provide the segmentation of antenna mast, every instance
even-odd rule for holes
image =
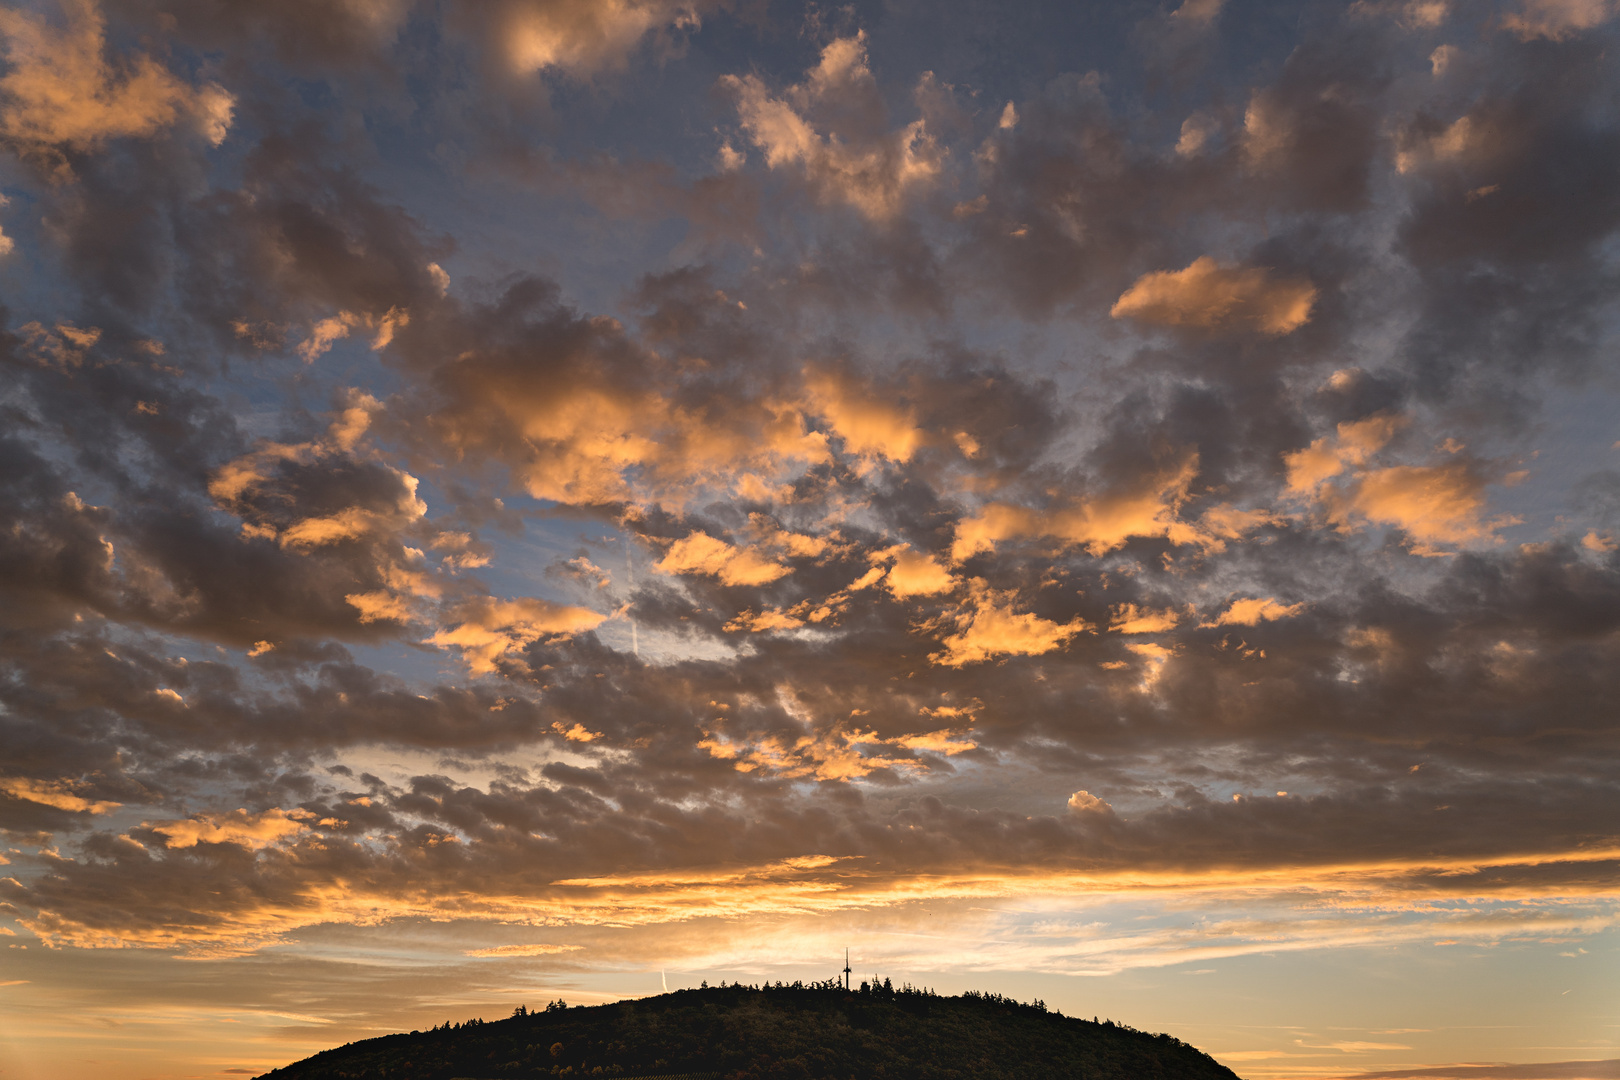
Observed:
[[[849,962],[849,951],[846,947],[846,964],[843,970],[846,991],[850,990],[850,980],[851,968]]]

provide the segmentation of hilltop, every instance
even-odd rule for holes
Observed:
[[[1235,1074],[1200,1051],[1167,1034],[1148,1034],[1125,1025],[1072,1018],[995,995],[940,996],[929,991],[880,987],[850,992],[832,982],[811,985],[727,986],[689,990],[593,1007],[569,1007],[561,1002],[495,1022],[473,1021],[353,1043],[267,1073],[262,1080],[530,1080],[538,1078],[711,1078],[715,1080],[1038,1080],[1042,1078],[1092,1080],[1237,1080]]]

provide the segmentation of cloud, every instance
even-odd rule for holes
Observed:
[[[1067,807],[1071,813],[1082,815],[1094,814],[1099,815],[1111,815],[1113,811],[1112,807],[1102,799],[1084,790],[1079,790],[1068,796]]]
[[[394,522],[415,520],[425,514],[426,506],[416,495],[417,479],[408,475],[399,473],[400,493],[393,507],[382,512],[352,507],[335,514],[297,520],[283,529],[277,538],[281,546],[297,548],[316,547],[358,538],[387,527]]]
[[[1290,334],[1308,321],[1318,290],[1307,281],[1277,278],[1262,268],[1222,267],[1211,256],[1202,256],[1181,271],[1161,271],[1145,274],[1121,295],[1109,312],[1113,318],[1204,329],[1249,329],[1272,335]]]
[[[1371,39],[1347,38],[1342,44],[1328,45],[1318,39],[1291,53],[1275,85],[1254,89],[1245,108],[1239,147],[1247,174],[1270,188],[1272,198],[1307,211],[1347,212],[1367,205],[1371,165],[1379,147],[1377,90],[1380,77],[1369,70],[1354,74],[1325,60],[1330,56],[1346,60],[1371,46]]]
[[[925,440],[924,433],[918,429],[914,412],[879,399],[868,388],[832,373],[807,372],[808,408],[828,420],[834,434],[842,439],[848,451],[863,458],[882,458],[901,463],[908,461]]]
[[[1212,24],[1224,6],[1225,0],[1184,0],[1171,14],[1172,18],[1194,24],[1203,27]]]
[[[426,515],[426,503],[418,495],[419,479],[389,465],[367,459],[359,445],[382,406],[371,396],[356,391],[322,436],[304,443],[262,443],[254,450],[223,465],[212,474],[208,489],[218,506],[241,518],[243,539],[272,539],[282,548],[301,552],[359,540],[388,540]],[[408,570],[389,568],[398,583],[413,577]]]
[[[311,363],[330,350],[337,341],[346,338],[354,327],[363,325],[376,331],[370,346],[373,351],[379,351],[391,343],[397,330],[410,324],[409,312],[395,307],[380,315],[359,315],[345,310],[313,324],[308,337],[296,350],[306,363]]]
[[[1380,1071],[1354,1074],[1353,1080],[1416,1080],[1423,1077],[1438,1080],[1461,1080],[1472,1076],[1483,1080],[1611,1080],[1620,1075],[1620,1059],[1593,1059],[1591,1060],[1503,1064],[1481,1063],[1463,1063],[1414,1069]]]
[[[466,343],[450,364],[433,355],[434,384],[415,405],[426,418],[423,430],[446,451],[468,461],[500,462],[510,469],[516,487],[531,497],[578,505],[645,502],[678,508],[698,496],[739,491],[768,492],[810,466],[830,459],[827,434],[813,430],[789,396],[730,395],[728,381],[712,382],[698,369],[668,365],[634,341],[614,319],[580,316],[556,305],[553,293],[538,281],[526,280],[511,287],[497,305],[459,310],[452,328]]]
[[[1332,520],[1347,528],[1360,519],[1399,527],[1412,539],[1414,552],[1423,555],[1444,555],[1443,547],[1481,542],[1493,538],[1497,529],[1517,521],[1509,517],[1486,518],[1485,479],[1465,461],[1436,466],[1393,466],[1364,473],[1339,493],[1325,499]]]
[[[1125,648],[1142,659],[1144,666],[1142,679],[1139,685],[1145,691],[1151,691],[1156,687],[1164,673],[1164,668],[1169,659],[1176,654],[1175,648],[1152,642],[1127,642]]]
[[[250,495],[271,478],[270,470],[282,462],[311,460],[339,453],[351,452],[371,425],[373,416],[382,406],[368,395],[360,394],[329,426],[324,438],[301,444],[283,444],[267,442],[252,453],[232,461],[217,469],[209,482],[209,493],[219,502],[229,504]]]
[[[1464,180],[1469,186],[1462,195],[1465,205],[1499,192],[1501,185],[1483,182],[1489,174],[1500,180],[1505,167],[1528,150],[1524,116],[1505,102],[1495,100],[1482,103],[1448,125],[1422,114],[1397,134],[1395,164],[1398,173],[1427,177],[1431,182],[1449,175]]]
[[[1597,27],[1615,17],[1618,8],[1612,0],[1523,0],[1517,11],[1509,11],[1502,19],[1502,26],[1525,41],[1541,38],[1561,41]]]
[[[1180,622],[1180,614],[1171,608],[1158,611],[1140,609],[1134,604],[1125,604],[1114,608],[1109,625],[1110,630],[1124,634],[1161,633],[1175,628]]]
[[[233,97],[215,84],[197,88],[187,85],[145,53],[133,54],[118,70],[105,62],[105,18],[93,0],[62,0],[67,26],[58,29],[39,16],[17,9],[0,10],[0,35],[4,36],[8,70],[0,80],[0,136],[30,151],[53,151],[58,148],[89,149],[111,138],[148,137],[189,117],[209,142],[217,146],[229,131],[234,105]]]
[[[914,750],[924,750],[944,754],[949,756],[975,749],[978,745],[974,740],[965,737],[959,732],[947,728],[936,731],[899,736],[886,740],[887,744]]]
[[[1284,605],[1272,598],[1237,598],[1211,622],[1201,625],[1212,626],[1234,625],[1239,626],[1255,626],[1263,622],[1293,617],[1304,610],[1305,604]]]
[[[1195,157],[1204,151],[1220,135],[1220,126],[1218,120],[1207,114],[1199,112],[1188,116],[1182,123],[1179,136],[1174,148],[1176,153],[1183,157]]]
[[[87,812],[93,814],[104,814],[121,807],[119,802],[86,798],[74,793],[85,786],[68,780],[39,780],[22,777],[0,778],[0,790],[15,798],[70,812]]]
[[[956,583],[948,568],[931,556],[917,551],[909,547],[904,547],[895,552],[895,561],[882,581],[897,599],[940,594],[954,588]]]
[[[1451,0],[1357,0],[1349,7],[1352,16],[1392,18],[1404,28],[1411,30],[1431,30],[1443,25],[1451,11]]]
[[[546,3],[501,3],[486,15],[508,65],[514,72],[526,74],[551,68],[576,77],[586,77],[603,70],[622,68],[648,33],[669,29],[696,30],[700,25],[703,12],[723,6],[713,0],[558,0]]]
[[[823,48],[819,63],[807,73],[805,81],[788,87],[781,97],[773,97],[758,75],[727,76],[721,81],[736,97],[739,124],[760,151],[769,170],[794,168],[821,201],[848,203],[867,217],[882,221],[899,213],[912,190],[931,184],[940,173],[942,152],[922,118],[892,132],[885,128],[883,101],[869,67],[864,32],[836,39]],[[841,118],[840,126],[819,132],[814,119],[822,113]]]
[[[763,585],[790,574],[791,568],[761,556],[748,549],[739,548],[700,532],[695,532],[673,543],[655,568],[668,574],[702,574],[716,577],[725,585]]]
[[[250,813],[245,808],[226,814],[202,814],[189,819],[146,823],[144,827],[166,838],[166,846],[171,849],[185,849],[201,844],[233,844],[253,848],[274,844],[296,835],[309,827],[305,820],[313,816],[308,813],[273,808],[259,813]]]
[[[734,740],[722,733],[708,732],[697,745],[715,758],[729,763],[739,772],[764,774],[787,779],[811,778],[823,781],[846,781],[864,778],[880,772],[914,773],[927,769],[927,762],[914,756],[893,756],[882,753],[883,746],[952,756],[975,749],[978,744],[963,733],[948,729],[884,738],[874,731],[846,730],[839,727],[827,732],[795,736],[757,735]]]
[[[1220,534],[1180,519],[1179,510],[1199,469],[1197,453],[1189,453],[1143,473],[1129,482],[1090,496],[1065,499],[1045,511],[998,502],[988,503],[971,517],[958,521],[950,557],[958,563],[980,552],[993,551],[999,542],[1022,537],[1051,537],[1066,545],[1082,546],[1095,557],[1122,546],[1132,537],[1163,537],[1176,544],[1195,544],[1212,547],[1222,546],[1222,537],[1238,527],[1263,520],[1258,517],[1236,517],[1226,512],[1217,519]]]
[[[36,363],[62,370],[83,366],[88,352],[100,340],[101,330],[97,327],[77,327],[69,323],[58,323],[49,330],[36,321],[31,321],[20,327],[27,347],[26,351]]]
[[[1033,613],[1014,611],[1014,593],[993,591],[981,578],[970,581],[970,598],[957,612],[945,614],[941,625],[956,628],[941,639],[942,651],[930,655],[930,661],[945,667],[960,667],[1006,656],[1041,655],[1057,649],[1076,635],[1092,628],[1080,618],[1061,624],[1038,616]]]
[[[724,625],[724,630],[728,632],[747,632],[758,633],[771,631],[796,629],[805,626],[805,621],[797,615],[777,609],[768,609],[757,614],[751,611],[744,611]]]
[[[576,606],[556,604],[539,598],[521,597],[513,600],[478,598],[464,604],[450,613],[448,621],[458,624],[435,632],[427,641],[439,647],[458,647],[471,675],[493,674],[503,660],[523,666],[508,655],[536,642],[564,638],[599,626],[608,616]]]
[[[1348,467],[1364,465],[1376,451],[1380,451],[1406,423],[1405,418],[1395,415],[1383,414],[1356,421],[1339,423],[1334,439],[1324,436],[1313,441],[1308,448],[1285,454],[1284,461],[1287,471],[1287,485],[1290,492],[1304,494],[1312,493],[1324,482],[1339,475]]]
[[[584,946],[553,944],[516,944],[469,950],[464,955],[481,958],[522,957],[552,955],[557,955],[581,950]]]
[[[1420,554],[1443,554],[1442,547],[1490,540],[1502,526],[1517,523],[1510,515],[1487,520],[1486,477],[1473,462],[1459,459],[1437,465],[1400,465],[1369,467],[1370,460],[1407,424],[1404,417],[1384,414],[1338,424],[1336,436],[1316,438],[1307,448],[1284,454],[1289,493],[1310,497],[1326,511],[1328,519],[1347,531],[1363,521],[1400,527],[1414,541],[1413,550]]]

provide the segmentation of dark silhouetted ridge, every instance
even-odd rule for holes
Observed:
[[[995,995],[945,997],[912,988],[851,992],[829,985],[726,986],[689,990],[601,1006],[569,1008],[559,1001],[536,1013],[521,1008],[505,1021],[471,1021],[349,1044],[266,1074],[275,1080],[535,1080],[542,1078],[633,1080],[911,1080],[1237,1080],[1234,1073],[1194,1047],[1166,1034],[1152,1034],[1119,1024],[1072,1018]]]

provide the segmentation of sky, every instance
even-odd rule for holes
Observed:
[[[252,1075],[347,1041],[562,1000],[585,1005],[720,981],[827,979],[843,966],[948,993],[976,988],[1178,1035],[1252,1080],[1411,1075],[1573,1080],[1620,1076],[1620,4],[1612,0],[1189,0],[1173,2],[918,0],[43,0],[0,9],[0,1079],[121,1080]]]

